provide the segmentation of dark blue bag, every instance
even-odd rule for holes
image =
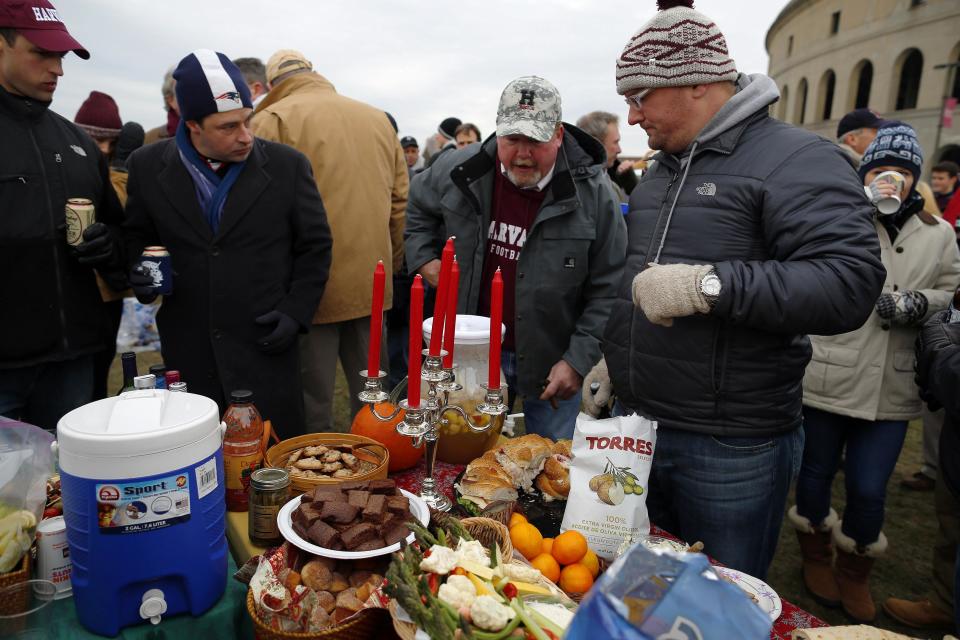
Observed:
[[[570,639],[615,638],[629,640],[727,640],[733,638],[748,640],[764,640],[769,639],[772,623],[768,616],[737,587],[719,578],[703,554],[654,552],[636,543],[607,570],[581,604],[564,637]]]

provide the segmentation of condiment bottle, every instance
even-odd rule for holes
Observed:
[[[229,511],[247,511],[250,476],[260,465],[263,455],[261,448],[261,440],[264,428],[262,418],[253,403],[253,392],[246,390],[236,390],[231,393],[231,403],[223,417],[226,427],[223,446],[226,500],[226,506]]]
[[[287,470],[275,468],[262,468],[253,472],[250,483],[248,521],[248,537],[254,545],[266,547],[279,545],[284,541],[277,525],[277,516],[280,509],[288,500],[290,479]]]

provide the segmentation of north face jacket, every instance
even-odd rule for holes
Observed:
[[[764,76],[740,77],[739,92],[718,116],[705,129],[681,159],[662,152],[630,196],[627,263],[605,334],[604,353],[615,392],[626,407],[658,422],[662,426],[718,436],[764,436],[787,432],[801,425],[802,378],[812,350],[807,334],[830,335],[855,330],[868,318],[881,291],[885,275],[871,207],[856,173],[838,146],[818,136],[769,117],[767,110],[778,94],[761,88],[771,81]],[[711,313],[675,319],[673,327],[654,326],[632,302],[631,283],[638,272],[655,259],[662,263],[711,264],[722,282],[722,291]]]

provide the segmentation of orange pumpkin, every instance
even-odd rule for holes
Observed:
[[[396,433],[396,427],[403,419],[405,413],[401,410],[391,421],[381,421],[371,413],[368,407],[364,406],[354,418],[351,428],[351,434],[366,436],[383,444],[389,451],[390,457],[388,470],[390,473],[410,468],[418,464],[424,453],[424,446],[417,448],[412,445],[412,438]],[[395,411],[395,406],[387,402],[376,404],[377,412],[381,415],[387,415]]]

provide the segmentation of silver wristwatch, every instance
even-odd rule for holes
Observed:
[[[700,281],[700,291],[706,300],[712,310],[716,303],[722,290],[722,284],[715,270],[711,269]]]

